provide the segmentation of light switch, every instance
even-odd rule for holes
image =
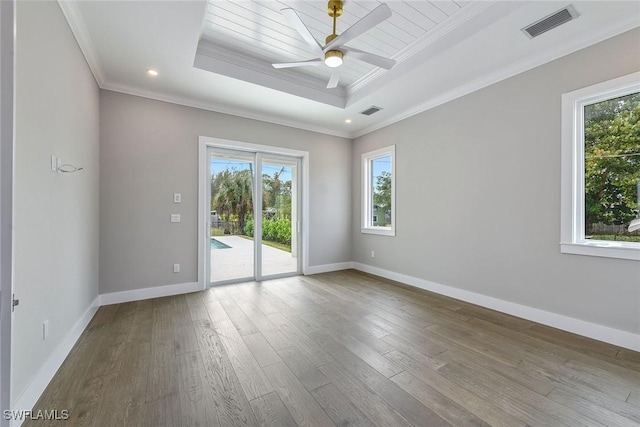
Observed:
[[[57,172],[57,159],[55,155],[52,155],[51,158],[51,171],[56,172]]]
[[[181,218],[180,214],[171,214],[171,223],[179,223],[181,222]]]
[[[174,203],[179,204],[177,203],[181,203],[181,193],[174,193]]]

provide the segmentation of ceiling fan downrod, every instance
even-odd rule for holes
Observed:
[[[343,5],[341,0],[329,0],[327,10],[328,15],[333,18],[333,30],[331,35],[327,36],[326,40],[326,44],[330,43],[333,40],[339,36],[336,34],[337,22],[337,17],[343,13]],[[343,62],[343,52],[339,50],[330,50],[325,53],[324,63],[331,68],[339,67]]]

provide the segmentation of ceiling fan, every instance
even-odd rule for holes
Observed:
[[[323,64],[334,69],[326,88],[336,88],[339,81],[339,69],[345,58],[352,57],[384,69],[391,69],[397,61],[353,48],[344,45],[390,17],[392,13],[388,5],[382,4],[373,10],[346,30],[340,35],[336,34],[336,25],[337,17],[343,13],[343,2],[339,0],[329,0],[327,10],[328,15],[333,18],[333,33],[326,38],[326,44],[323,46],[316,40],[295,11],[290,8],[280,10],[290,26],[296,30],[319,57],[318,59],[284,63],[275,63],[271,65],[276,68],[288,68],[306,66],[317,66]]]

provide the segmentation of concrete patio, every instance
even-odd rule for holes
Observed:
[[[254,254],[253,241],[237,236],[214,236],[215,239],[231,247],[230,248],[218,249],[211,249],[211,282],[217,282],[242,278],[252,278],[254,274],[254,268],[253,264]],[[289,252],[288,252],[262,244],[262,256],[263,260],[262,269],[262,275],[264,276],[295,272],[297,269],[297,258],[293,258]]]

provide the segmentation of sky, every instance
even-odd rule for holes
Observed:
[[[373,160],[373,166],[372,170],[374,178],[380,175],[381,172],[391,172],[391,157],[389,156],[378,158]],[[374,182],[375,184],[375,179]]]
[[[219,173],[226,169],[233,170],[247,170],[253,162],[243,161],[229,159],[211,158],[210,163],[211,171],[212,175]],[[282,169],[282,165],[268,164],[263,163],[262,169],[262,173],[271,176],[278,172]],[[285,165],[284,170],[280,176],[280,181],[291,181],[292,167]]]

